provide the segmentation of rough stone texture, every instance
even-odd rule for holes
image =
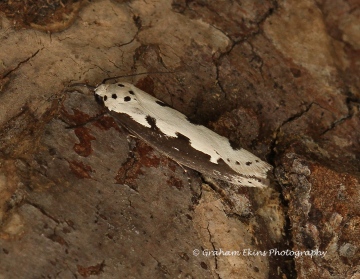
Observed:
[[[15,1],[3,1],[0,5],[0,77],[0,278],[305,278],[359,278],[360,186],[360,123],[359,4],[355,1],[294,1],[203,1],[199,0],[147,1],[51,1]],[[274,165],[270,188],[264,190],[234,187],[183,168],[132,136],[101,111],[90,91],[79,87],[69,89],[68,84],[84,82],[95,86],[105,78],[119,75],[185,114],[193,121],[207,126]],[[271,248],[280,251],[327,251],[324,257],[269,255]],[[225,255],[236,251],[240,255]]]

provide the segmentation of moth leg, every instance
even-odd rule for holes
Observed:
[[[190,188],[191,186],[191,179],[189,175],[188,174],[188,170],[184,168],[184,166],[182,164],[175,160],[171,158],[171,160],[178,164],[180,166],[187,178],[188,184]],[[169,156],[166,157],[170,158]]]

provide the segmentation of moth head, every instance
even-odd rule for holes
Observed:
[[[133,86],[127,83],[117,83],[115,84],[102,84],[98,86],[95,90],[95,97],[97,101],[103,104],[111,110],[114,106],[122,104],[134,104],[138,102],[134,91]]]

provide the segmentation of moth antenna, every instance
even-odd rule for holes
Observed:
[[[74,92],[75,89],[71,89],[74,87],[86,87],[88,90],[93,91],[94,91],[96,87],[91,85],[89,85],[86,83],[74,83],[70,84],[66,87],[65,92]],[[86,93],[85,93],[81,90],[76,90],[79,92],[86,95]]]
[[[75,83],[71,84],[67,87],[74,87],[81,86],[85,87],[90,90],[93,90],[97,87],[95,86],[89,85],[86,83]]]
[[[86,122],[74,125],[71,125],[64,128],[66,129],[74,129],[85,126],[86,125],[90,123],[94,122],[98,120],[106,114],[108,112],[102,112],[101,114],[91,118],[87,121]]]
[[[156,72],[144,72],[132,74],[126,75],[117,76],[104,79],[102,82],[102,83],[106,83],[109,80],[111,80],[124,77],[131,77],[140,75],[153,74],[169,74],[178,72],[176,71],[175,71],[171,72],[173,71],[163,72],[160,71]]]

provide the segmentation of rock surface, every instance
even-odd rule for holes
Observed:
[[[360,122],[359,5],[354,1],[294,1],[203,1],[199,0],[147,1],[51,1],[13,1],[0,3],[0,63],[0,278],[307,278],[359,278],[360,201]],[[130,82],[187,115],[191,120],[208,127],[272,164],[271,187],[265,190],[236,187],[204,177],[194,171],[183,168],[131,135],[110,117],[102,114],[90,91],[68,85],[75,83],[99,84],[104,78],[123,75],[122,80]],[[323,256],[309,253],[326,252]]]

